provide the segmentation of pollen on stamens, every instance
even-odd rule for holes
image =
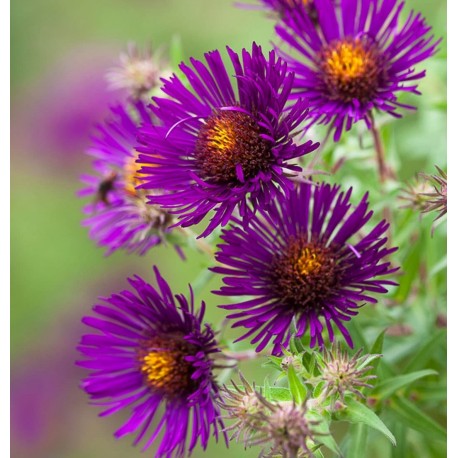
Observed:
[[[145,378],[145,384],[155,391],[160,391],[163,395],[176,396],[191,391],[194,385],[194,382],[191,377],[194,370],[192,364],[185,360],[185,357],[194,354],[195,349],[186,342],[174,338],[158,337],[145,342],[142,346],[138,354],[138,358],[140,365],[139,369]]]
[[[273,292],[280,298],[284,304],[299,310],[310,308],[316,308],[320,302],[326,297],[339,282],[340,274],[332,248],[322,246],[318,243],[308,241],[302,236],[290,240],[281,254],[277,255],[274,259],[270,275]]]
[[[383,82],[385,75],[383,61],[376,45],[368,39],[352,38],[333,42],[321,51],[318,58],[318,66],[321,71],[322,80],[330,98],[347,102],[357,99],[362,102],[372,99]]]
[[[269,142],[261,137],[261,129],[251,115],[233,110],[217,111],[207,119],[205,124],[200,130],[196,144],[195,153],[195,158],[203,178],[216,183],[225,184],[236,184],[252,178],[262,171],[269,169],[273,158]]]

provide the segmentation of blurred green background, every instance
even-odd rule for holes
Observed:
[[[116,94],[105,90],[104,72],[114,64],[128,41],[152,45],[169,44],[174,36],[181,36],[185,59],[191,56],[201,57],[204,52],[229,45],[237,50],[250,46],[253,39],[267,49],[273,37],[273,23],[260,12],[236,9],[231,0],[66,0],[15,0],[11,5],[11,85],[12,143],[11,244],[12,456],[16,458],[87,458],[139,456],[140,450],[131,448],[129,439],[117,441],[111,436],[123,416],[100,419],[78,385],[83,372],[73,365],[78,356],[74,350],[82,330],[79,319],[89,311],[96,298],[124,288],[126,276],[137,273],[151,280],[151,265],[157,263],[176,291],[184,291],[206,261],[202,255],[188,253],[188,262],[182,264],[175,254],[163,248],[155,249],[143,258],[118,253],[108,258],[93,243],[80,223],[82,202],[74,196],[80,186],[79,175],[89,170],[90,162],[82,153],[88,144],[92,125],[102,119],[109,103],[116,100]],[[439,54],[425,64],[429,75],[419,83],[424,96],[414,99],[420,110],[396,123],[396,131],[392,140],[401,179],[411,178],[418,170],[434,173],[433,164],[445,166],[445,41]],[[408,0],[407,6],[423,13],[437,36],[445,37],[446,1]],[[210,447],[206,456],[258,456],[258,450],[244,451],[240,445],[227,450],[222,445]],[[266,371],[246,363],[246,375],[261,383]],[[216,279],[200,294],[206,296],[218,284]],[[210,297],[210,322],[215,313],[216,300]]]

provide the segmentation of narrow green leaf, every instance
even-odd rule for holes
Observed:
[[[428,370],[424,370],[406,374],[404,375],[396,376],[386,380],[375,387],[371,395],[379,398],[380,399],[385,399],[389,397],[399,390],[409,385],[419,379],[431,375],[437,375],[437,371],[426,369]]]
[[[294,400],[297,404],[301,404],[305,401],[307,392],[305,387],[300,380],[295,371],[292,365],[288,369],[288,380],[291,392]]]
[[[353,423],[362,423],[382,433],[390,440],[393,445],[396,445],[396,439],[380,418],[371,410],[364,405],[352,399],[346,399],[347,408],[338,413],[338,419],[341,420]]]
[[[367,440],[368,430],[366,425],[362,423],[351,425],[349,432],[350,442],[346,458],[359,458],[367,456],[366,450],[367,444]]]
[[[397,420],[403,422],[411,428],[424,434],[429,438],[434,438],[444,440],[446,440],[446,431],[443,427],[413,404],[412,402],[398,396],[396,396],[391,399],[390,408],[391,412],[396,416]]]
[[[445,383],[436,382],[434,383],[429,383],[426,382],[422,383],[418,383],[414,391],[418,392],[422,399],[429,402],[439,402],[447,400],[447,387]]]
[[[404,458],[408,455],[407,444],[407,428],[403,423],[396,421],[394,425],[394,430],[395,436],[397,440],[397,446],[392,448],[391,458]]]
[[[412,372],[420,369],[426,366],[431,358],[437,351],[438,346],[445,343],[445,329],[440,329],[436,331],[426,340],[418,347],[416,348],[415,355],[410,361],[405,368],[405,372]]]

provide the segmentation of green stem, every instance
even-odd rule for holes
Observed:
[[[385,183],[389,175],[389,174],[385,159],[385,153],[379,130],[378,129],[375,124],[375,120],[371,112],[370,116],[371,124],[371,132],[373,137],[374,143],[374,148],[375,148],[378,167],[380,181],[382,184]]]

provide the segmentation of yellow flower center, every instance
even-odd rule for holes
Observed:
[[[230,154],[234,148],[236,143],[236,136],[235,131],[232,124],[233,124],[229,118],[221,118],[218,123],[213,124],[207,131],[207,146],[216,154]]]
[[[321,73],[323,82],[331,99],[337,99],[346,102],[356,99],[362,102],[368,102],[376,93],[383,81],[385,73],[382,57],[375,44],[367,39],[351,38],[334,42],[322,50],[318,57],[318,63]]]
[[[353,42],[347,42],[339,43],[336,48],[330,51],[326,63],[329,73],[342,80],[356,78],[364,74],[371,62],[367,59],[369,58],[367,51],[361,46],[360,40]]]
[[[195,153],[195,158],[203,179],[207,179],[212,182],[228,185],[239,185],[241,181],[255,177],[258,173],[269,169],[273,160],[270,143],[260,136],[261,129],[253,117],[246,113],[235,110],[216,110],[207,120],[200,130],[196,144]]]
[[[305,237],[298,236],[291,239],[279,254],[274,257],[270,274],[272,292],[287,306],[299,310],[310,308],[320,308],[322,300],[326,298],[340,281],[340,274],[335,255],[332,248],[324,246],[318,243],[308,241]]]
[[[161,391],[166,396],[175,397],[192,390],[195,384],[191,377],[194,370],[192,364],[186,361],[185,357],[196,354],[196,348],[192,345],[183,340],[181,336],[176,337],[156,337],[143,343],[138,353],[138,358],[140,365],[139,369],[145,378],[145,384],[155,391]]]
[[[310,275],[312,273],[318,273],[324,261],[323,257],[323,253],[312,249],[312,248],[307,247],[302,249],[299,257],[296,262],[296,268],[299,273],[304,276]]]
[[[173,378],[173,374],[177,369],[177,355],[178,354],[166,351],[156,351],[148,353],[143,359],[143,362],[140,370],[145,374],[148,384],[156,388],[162,388],[167,384],[171,382]]]

